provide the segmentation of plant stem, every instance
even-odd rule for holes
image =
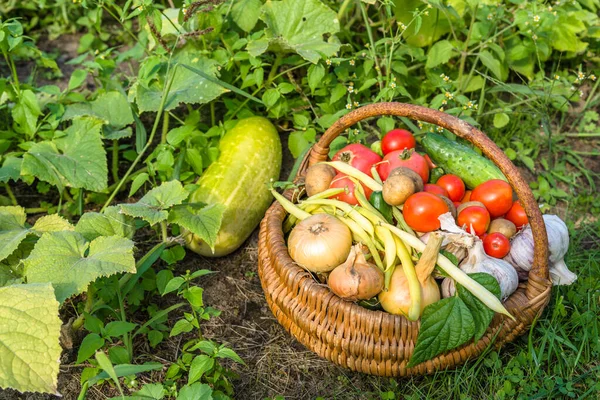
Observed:
[[[39,207],[41,208],[25,208],[25,212],[28,214],[34,214],[47,212],[48,210],[45,208]]]
[[[119,309],[121,316],[121,322],[127,322],[127,320],[124,303],[121,292],[120,287],[117,291],[117,296],[119,304]],[[129,360],[132,360],[133,356],[133,351],[131,338],[128,332],[123,335],[123,340],[129,356]]]
[[[161,144],[165,144],[167,141],[167,135],[169,131],[169,120],[170,114],[168,111],[164,111],[166,112],[163,112],[163,121],[161,137]]]
[[[381,70],[375,49],[373,35],[371,27],[369,24],[368,16],[366,12],[366,8],[361,0],[358,0],[359,5],[363,18],[364,22],[368,35],[370,46],[370,51],[375,63],[379,79],[379,86],[381,90],[383,87],[383,78]]]
[[[283,59],[283,57],[281,53],[277,53],[275,60],[271,68],[265,87],[269,87],[275,78],[277,74],[277,71]]]
[[[17,71],[14,63],[7,51],[3,50],[3,54],[7,64],[9,67],[11,71],[14,83],[16,87],[18,93],[20,96],[20,83],[18,77]]]
[[[5,189],[7,193],[9,198],[10,198],[11,202],[14,206],[18,206],[18,203],[16,198],[13,192],[8,183],[5,183]]]
[[[160,223],[161,229],[161,234],[162,240],[165,244],[167,242],[168,236],[167,224],[166,221],[161,221]]]
[[[215,126],[216,121],[215,112],[215,103],[216,102],[212,101],[210,103],[211,125],[211,126]]]
[[[113,144],[112,149],[112,173],[114,182],[118,182],[119,180],[119,176],[118,172],[119,166],[119,151],[118,140],[114,139],[112,143]]]
[[[345,13],[347,8],[349,5],[351,1],[352,0],[344,0],[338,12],[337,17],[338,21],[342,21],[341,20]]]
[[[475,16],[476,10],[472,10],[471,17],[471,21],[469,29],[466,40],[465,40],[463,49],[461,53],[461,57],[459,69],[458,80],[458,87],[461,92],[464,85],[462,81],[462,78],[465,66],[467,55],[468,57],[468,45],[472,33],[475,20]]]
[[[136,158],[111,194],[101,210],[101,212],[109,206],[120,189],[141,159],[152,143],[160,122],[160,116],[163,112],[167,97],[171,87],[175,73],[179,65],[178,63],[173,69],[172,75],[165,86],[155,121],[150,135],[145,146]],[[167,72],[167,76],[169,76],[170,62]]]

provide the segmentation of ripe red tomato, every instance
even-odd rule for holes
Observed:
[[[431,170],[437,167],[437,166],[431,159],[428,154],[425,154],[424,157],[427,163],[430,170]]]
[[[433,194],[425,192],[418,192],[409,197],[404,204],[403,209],[403,215],[407,224],[413,229],[419,232],[429,232],[440,228],[439,216],[449,211],[448,205],[439,197]]]
[[[410,149],[415,148],[416,142],[411,132],[403,129],[393,129],[386,134],[382,139],[381,146],[383,154],[385,155],[393,151],[399,150]]]
[[[439,196],[443,196],[449,198],[449,195],[447,191],[442,187],[436,184],[425,184],[424,187],[423,191],[426,192],[434,194]]]
[[[470,206],[460,211],[457,218],[457,223],[459,227],[464,227],[467,232],[472,233],[478,236],[484,234],[487,230],[489,226],[490,222],[490,215],[488,211],[483,207],[477,206]],[[474,232],[471,232],[471,226],[472,228]]]
[[[507,182],[497,179],[493,179],[478,185],[472,192],[470,201],[479,201],[484,204],[492,217],[495,218],[503,215],[509,211],[513,204],[513,191],[511,187]]]
[[[335,176],[330,185],[330,188],[345,188],[345,192],[343,192],[331,198],[335,199],[342,201],[351,205],[358,205],[359,203],[354,194],[355,186],[354,182],[346,175],[340,173]],[[372,195],[372,190],[362,184],[367,200]]]
[[[334,161],[341,161],[349,164],[370,176],[371,176],[371,167],[382,160],[379,155],[364,145],[356,143],[346,146],[337,152],[332,159]]]
[[[471,190],[467,190],[464,195],[460,201],[461,203],[465,203],[471,201],[470,199],[472,194],[472,192]]]
[[[429,168],[425,159],[423,156],[412,150],[398,150],[387,154],[381,163],[377,166],[377,170],[382,180],[386,180],[389,174],[393,169],[401,166],[409,168],[418,173],[422,178],[424,183],[428,183],[429,172]]]
[[[465,193],[465,185],[461,178],[455,175],[450,174],[446,174],[439,178],[436,184],[444,189],[448,192],[448,197],[453,201],[460,201],[464,197]]]
[[[523,208],[518,200],[513,203],[510,209],[506,214],[504,218],[514,223],[518,230],[522,229],[524,225],[528,224],[528,218]]]
[[[483,240],[483,244],[486,254],[492,257],[499,258],[503,258],[509,253],[510,249],[510,244],[509,240],[506,236],[501,233],[497,232],[486,235]]]

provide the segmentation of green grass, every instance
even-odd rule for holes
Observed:
[[[571,245],[566,259],[567,265],[580,276],[573,286],[553,287],[551,301],[528,335],[524,335],[499,350],[490,349],[476,361],[470,362],[454,370],[435,373],[434,375],[403,380],[372,377],[373,392],[355,394],[377,399],[514,399],[550,399],[563,398],[598,399],[600,392],[600,222],[583,226],[571,231]]]

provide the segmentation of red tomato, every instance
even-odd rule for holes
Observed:
[[[386,154],[382,162],[377,167],[378,172],[382,180],[386,180],[389,174],[393,169],[401,166],[409,168],[418,173],[422,178],[424,183],[428,183],[429,172],[429,168],[424,157],[412,150],[399,150]]]
[[[448,192],[448,197],[453,201],[460,201],[464,197],[465,193],[465,185],[461,178],[455,175],[450,174],[446,174],[439,178],[436,184],[444,189]]]
[[[454,206],[457,208],[462,204],[459,202],[455,202],[457,201],[453,202]]]
[[[443,196],[449,198],[449,195],[447,191],[442,187],[436,184],[425,184],[424,187],[423,191],[426,192],[434,194],[439,196]]]
[[[407,224],[413,229],[419,232],[429,232],[440,228],[439,216],[449,211],[447,204],[439,197],[433,194],[425,192],[418,192],[409,197],[404,204],[403,209],[403,215]]]
[[[472,192],[470,201],[479,201],[484,204],[492,217],[495,218],[503,215],[509,211],[513,204],[513,191],[511,187],[507,182],[497,179],[493,179],[478,185]]]
[[[431,159],[428,154],[425,154],[424,157],[427,163],[430,170],[431,170],[437,167],[437,166]]]
[[[489,226],[490,222],[490,215],[488,211],[483,207],[477,206],[469,206],[461,211],[458,215],[457,219],[457,223],[459,227],[464,227],[467,232],[471,233],[471,226],[473,230],[475,235],[480,235],[484,234],[487,230]]]
[[[365,173],[371,176],[371,167],[382,160],[379,155],[364,145],[356,143],[346,146],[337,152],[332,159],[334,161],[341,161],[347,163]]]
[[[383,138],[381,144],[382,151],[384,155],[385,155],[393,151],[399,150],[410,149],[415,148],[416,142],[411,132],[403,129],[393,129],[386,134]]]
[[[510,209],[507,213],[504,218],[514,223],[518,230],[522,229],[524,225],[528,224],[528,218],[523,208],[518,200],[515,201]]]
[[[460,201],[462,203],[469,202],[471,197],[472,192],[471,190],[467,190],[464,195]]]
[[[483,240],[483,244],[486,254],[492,257],[499,258],[503,258],[509,253],[510,249],[510,244],[509,240],[506,236],[501,233],[497,232],[486,235]]]
[[[358,205],[359,203],[354,194],[355,187],[354,183],[347,175],[339,173],[335,176],[330,185],[330,188],[345,188],[345,192],[332,197],[333,198],[342,201],[351,205]],[[364,185],[362,185],[365,192],[366,197],[369,199],[373,191]]]

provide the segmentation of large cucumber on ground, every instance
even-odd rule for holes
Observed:
[[[267,119],[260,117],[251,117],[239,121],[234,127],[224,135],[219,144],[220,155],[216,161],[210,165],[197,182],[200,187],[190,196],[190,202],[200,202],[208,204],[221,204],[225,206],[222,223],[216,242],[214,254],[209,246],[193,234],[188,233],[186,240],[189,248],[195,252],[205,256],[224,256],[239,248],[254,230],[261,220],[272,201],[272,196],[268,187],[269,182],[279,178],[282,159],[282,148],[277,130]]]
[[[492,179],[500,179],[506,181],[506,178],[496,165],[490,160],[484,157],[469,147],[448,139],[438,134],[428,133],[422,140],[422,144],[426,152],[435,164],[443,169],[447,173],[459,176],[465,183],[467,187],[474,188],[480,184]]]

